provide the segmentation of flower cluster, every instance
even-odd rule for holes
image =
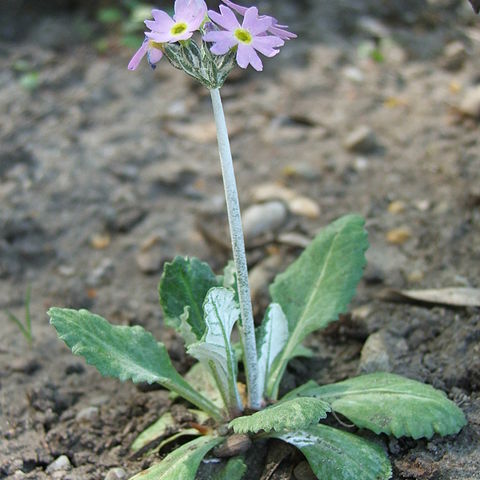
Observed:
[[[145,23],[149,30],[145,34],[145,40],[139,49],[132,58],[128,66],[129,70],[135,70],[145,55],[153,69],[166,53],[171,61],[167,51],[173,44],[178,43],[182,46],[188,46],[194,33],[199,31],[203,41],[209,45],[210,52],[215,56],[223,56],[235,53],[236,62],[242,68],[247,68],[249,64],[257,71],[263,70],[263,64],[258,52],[267,57],[272,57],[279,53],[279,48],[283,46],[285,41],[297,37],[289,31],[287,26],[279,24],[275,18],[267,15],[260,15],[256,7],[245,7],[228,0],[221,0],[224,4],[219,7],[220,12],[208,10],[204,0],[175,0],[174,14],[171,18],[166,12],[156,9],[152,10],[153,20],[146,20]]]

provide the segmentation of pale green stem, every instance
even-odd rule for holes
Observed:
[[[219,89],[210,89],[217,132],[218,145],[225,191],[227,209],[232,245],[233,255],[237,276],[238,293],[241,313],[244,357],[250,408],[259,409],[261,405],[261,394],[258,383],[258,366],[253,315],[248,277],[248,273],[240,208],[229,140],[227,128]]]

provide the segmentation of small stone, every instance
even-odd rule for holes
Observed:
[[[368,159],[362,156],[360,156],[355,158],[354,167],[358,172],[362,172],[368,169],[369,165],[369,163]]]
[[[47,474],[53,474],[54,472],[63,471],[70,471],[72,468],[72,466],[69,459],[66,455],[61,455],[51,463],[47,466],[46,471]]]
[[[421,282],[424,278],[424,272],[423,272],[420,270],[414,270],[408,274],[407,279],[409,283],[417,283]]]
[[[407,227],[402,227],[400,228],[393,229],[386,233],[387,240],[390,244],[395,245],[401,245],[407,242],[412,236],[411,230]]]
[[[151,274],[158,272],[161,268],[164,262],[164,259],[162,253],[161,244],[164,240],[163,236],[157,233],[155,233],[146,238],[142,243],[140,247],[140,250],[136,256],[136,263],[142,273]]]
[[[252,191],[252,200],[258,203],[265,202],[272,200],[281,200],[285,202],[289,202],[291,200],[296,197],[296,192],[280,184],[274,183],[267,183],[256,186]]]
[[[190,184],[196,177],[199,172],[199,170],[197,166],[193,164],[184,164],[183,162],[173,161],[164,161],[166,162],[156,163],[147,168],[142,170],[141,177],[145,182],[156,184],[169,187],[178,187]]]
[[[402,201],[394,201],[389,204],[388,208],[388,212],[395,215],[399,214],[404,212],[406,208],[406,204]]]
[[[125,470],[121,468],[117,467],[110,469],[105,477],[105,480],[123,480],[127,478],[127,474]]]
[[[87,279],[87,283],[89,287],[97,287],[109,284],[112,280],[115,272],[115,267],[113,261],[109,258],[104,258],[99,265],[89,274]]]
[[[271,233],[271,234],[275,233],[286,223],[288,216],[288,210],[284,202],[278,201],[272,201],[261,204],[253,205],[246,209],[243,216],[243,222],[245,239],[247,243],[265,234]]]
[[[60,265],[58,268],[58,273],[63,276],[66,277],[73,277],[75,274],[75,267],[68,265]]]
[[[297,215],[305,217],[311,219],[316,219],[320,217],[321,211],[319,206],[316,202],[311,199],[307,197],[297,197],[288,202],[288,206],[291,212]]]
[[[83,423],[89,423],[97,421],[99,417],[99,411],[98,407],[92,406],[83,409],[78,412],[76,416],[76,421]]]
[[[446,69],[451,71],[455,71],[459,70],[463,67],[468,56],[465,46],[462,42],[458,41],[454,41],[446,45],[444,53],[444,57],[442,61],[442,66]]]
[[[94,249],[98,250],[102,250],[106,248],[110,245],[111,241],[111,239],[110,235],[106,234],[93,234],[91,238],[90,239],[90,244]]]
[[[310,238],[302,234],[295,232],[285,232],[287,233],[282,233],[278,235],[278,242],[290,246],[300,248],[305,248],[309,246],[311,242]]]
[[[424,212],[428,211],[431,207],[431,202],[427,199],[423,199],[415,202],[415,206],[419,211]]]
[[[252,442],[248,435],[242,434],[235,434],[228,437],[223,443],[216,447],[215,447],[213,451],[214,455],[220,458],[229,458],[235,456],[240,455],[248,451],[252,444]]]
[[[358,369],[359,373],[371,373],[379,371],[388,372],[392,371],[392,360],[408,351],[408,346],[404,338],[394,336],[386,330],[381,330],[370,335],[367,339],[362,349],[361,354],[360,363]]]
[[[343,73],[344,77],[351,81],[355,82],[356,83],[361,83],[363,82],[365,77],[364,76],[363,72],[359,69],[355,67],[351,66],[347,66],[349,67],[344,68]]]
[[[458,109],[463,115],[477,119],[480,118],[480,86],[476,86],[468,90],[465,94],[463,98],[458,107]]]
[[[352,132],[348,136],[345,141],[345,146],[348,150],[356,152],[369,153],[376,149],[377,146],[376,137],[372,129],[365,125],[363,125],[358,127]]]

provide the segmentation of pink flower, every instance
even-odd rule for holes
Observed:
[[[272,27],[273,17],[259,17],[257,7],[249,7],[245,12],[242,26],[233,12],[230,8],[220,5],[220,13],[213,11],[208,12],[210,19],[225,30],[209,31],[202,38],[207,42],[213,42],[214,44],[211,48],[212,53],[219,55],[223,55],[229,52],[233,47],[238,47],[236,58],[238,65],[242,68],[247,68],[249,64],[258,71],[263,70],[263,65],[257,51],[268,57],[272,57],[279,53],[278,48],[284,45],[284,41],[277,36],[267,34],[268,30]]]
[[[288,31],[288,26],[279,24],[276,18],[265,15],[259,17],[262,18],[268,18],[272,19],[272,25],[267,31],[272,34],[284,40],[294,39],[298,36],[293,33]],[[230,0],[222,0],[223,4],[224,3],[233,10],[243,16],[244,16],[248,8],[235,3]]]
[[[146,37],[144,41],[139,49],[134,55],[128,65],[128,70],[136,70],[144,56],[147,55],[148,62],[153,69],[156,69],[156,64],[163,58],[163,53],[161,49],[161,45],[147,38]]]
[[[146,36],[152,40],[159,43],[175,42],[191,38],[194,32],[198,30],[205,19],[207,12],[207,7],[204,0],[176,0],[174,7],[175,13],[172,19],[166,12],[159,10],[152,10],[154,21],[148,20],[144,22],[152,32],[146,32]]]

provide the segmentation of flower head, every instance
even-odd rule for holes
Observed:
[[[213,42],[214,44],[211,48],[212,53],[219,55],[223,55],[229,52],[233,47],[238,47],[236,58],[238,65],[243,68],[247,68],[249,64],[258,71],[263,70],[263,65],[257,51],[268,57],[272,57],[279,53],[278,48],[284,45],[284,41],[276,35],[268,35],[268,30],[272,27],[273,17],[259,17],[257,7],[249,7],[245,12],[242,25],[241,26],[233,11],[228,7],[220,5],[220,13],[213,11],[208,11],[209,19],[225,30],[210,31],[205,34],[203,39],[208,42]]]
[[[163,55],[162,46],[159,44],[147,38],[146,37],[141,46],[138,50],[134,55],[128,65],[128,70],[136,70],[144,56],[147,55],[148,62],[153,69],[155,69],[158,62],[162,59]]]
[[[260,16],[260,18],[268,18],[272,20],[272,24],[267,31],[272,34],[284,40],[295,39],[297,35],[287,30],[289,26],[279,24],[276,18],[265,15]],[[236,12],[243,16],[244,16],[248,8],[235,3],[230,0],[222,0],[222,2]]]
[[[168,43],[186,40],[192,37],[193,33],[198,30],[205,19],[207,12],[207,7],[204,0],[176,0],[174,7],[175,13],[172,19],[166,12],[159,10],[152,10],[153,21],[149,20],[145,21],[146,25],[152,32],[146,32],[146,36],[150,39],[158,43]]]

